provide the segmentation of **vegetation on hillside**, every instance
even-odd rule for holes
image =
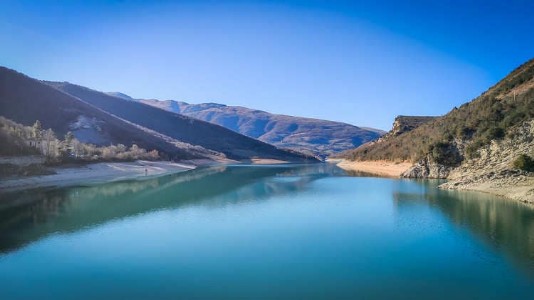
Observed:
[[[52,129],[42,129],[40,121],[36,121],[33,126],[25,126],[0,116],[0,155],[10,156],[27,155],[42,155],[46,157],[48,162],[55,163],[69,161],[126,161],[139,159],[154,160],[159,158],[158,151],[154,150],[148,152],[134,144],[129,148],[121,144],[104,147],[100,147],[90,144],[83,143],[77,140],[71,132],[68,132],[62,140],[57,138],[56,135]]]
[[[534,159],[529,156],[525,154],[521,154],[513,163],[513,167],[517,169],[523,170],[525,171],[534,172]]]
[[[79,99],[66,94],[38,80],[34,79],[12,70],[0,66],[0,115],[23,125],[30,126],[38,119],[44,128],[51,128],[58,137],[64,137],[69,131],[73,131],[82,142],[103,146],[122,144],[129,148],[135,144],[144,149],[156,149],[162,157],[177,160],[186,159],[205,158],[205,156],[193,150],[176,145],[175,141],[166,139],[137,125],[122,119],[89,104]],[[78,127],[80,120],[89,120],[93,123],[89,129],[83,126]]]
[[[378,160],[409,161],[414,162],[429,155],[438,163],[448,166],[456,166],[466,157],[470,158],[478,155],[477,149],[493,140],[498,140],[512,134],[514,127],[534,118],[534,60],[531,60],[518,68],[488,91],[472,101],[454,109],[444,116],[423,125],[409,132],[390,138],[378,143],[364,145],[354,150],[344,153],[342,157],[353,160]],[[465,149],[457,145],[466,145]]]

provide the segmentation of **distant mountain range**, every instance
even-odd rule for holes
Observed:
[[[223,104],[213,103],[191,104],[181,101],[167,100],[163,101],[151,99],[134,99],[122,93],[115,92],[108,94],[124,99],[133,100],[179,114],[188,116],[222,126],[242,134],[282,148],[290,149],[315,156],[324,157],[355,147],[378,138],[386,132],[376,129],[359,127],[345,123],[316,119],[274,114],[259,110],[236,106],[228,106]]]
[[[314,159],[298,153],[280,149],[268,144],[239,134],[220,126],[163,110],[138,102],[130,101],[69,83],[47,82],[36,80],[8,68],[0,67],[0,115],[24,125],[31,125],[37,120],[41,121],[43,128],[51,128],[59,135],[63,135],[70,131],[81,141],[98,145],[121,144],[128,146],[135,144],[148,150],[155,149],[174,159],[223,158],[242,160],[261,158],[295,161],[309,161]]]
[[[239,160],[255,158],[264,158],[286,160],[306,160],[312,157],[321,158],[350,149],[378,138],[386,132],[375,129],[358,127],[345,123],[275,114],[249,108],[212,103],[194,104],[171,100],[161,101],[150,99],[135,99],[123,93],[117,92],[106,93],[66,82],[39,81],[9,69],[0,67],[0,115],[24,125],[30,125],[39,119],[45,128],[51,128],[60,136],[71,130],[77,139],[83,142],[104,145],[121,143],[127,145],[135,144],[146,149],[156,149],[172,157],[191,158],[205,158],[222,157]]]

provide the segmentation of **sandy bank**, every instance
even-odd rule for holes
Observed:
[[[255,158],[254,158],[250,160],[251,165],[252,164],[257,164],[261,165],[268,164],[283,164],[290,163],[287,161],[273,159]]]
[[[189,163],[177,163],[161,161],[137,161],[133,162],[113,163],[98,163],[75,167],[60,167],[52,169],[57,173],[52,175],[36,176],[19,178],[4,180],[0,180],[0,190],[4,191],[8,191],[40,187],[64,186],[90,184],[101,183],[120,180],[140,178],[163,175],[190,170],[196,168],[195,164]]]
[[[399,177],[405,171],[413,165],[410,163],[398,163],[387,161],[350,161],[342,159],[334,160],[336,159],[329,159],[328,162],[334,163],[339,167],[345,170],[352,171],[362,172],[371,174],[379,176],[390,177]]]
[[[491,176],[487,176],[482,172],[479,174],[471,174],[467,176],[460,177],[452,176],[453,178],[440,186],[441,189],[462,190],[467,190],[487,193],[527,203],[534,204],[534,176],[522,174],[500,174],[497,172]],[[405,171],[413,165],[410,163],[395,163],[387,161],[349,161],[342,159],[329,159],[328,162],[338,164],[336,165],[345,170],[368,173],[379,176],[392,177],[399,177]]]

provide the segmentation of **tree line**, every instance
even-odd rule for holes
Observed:
[[[36,120],[33,126],[25,126],[6,118],[0,116],[0,155],[12,156],[23,155],[41,155],[45,156],[48,162],[55,163],[70,161],[124,161],[141,159],[152,160],[156,160],[160,158],[159,154],[157,150],[148,151],[134,144],[129,147],[122,144],[106,146],[98,146],[91,144],[83,143],[76,139],[73,133],[69,131],[62,139],[58,138],[55,132],[51,129],[43,129],[40,121]]]

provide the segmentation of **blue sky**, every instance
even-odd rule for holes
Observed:
[[[0,64],[40,79],[67,81],[104,91],[118,91],[140,98],[174,99],[193,103],[212,102],[244,106],[280,113],[341,121],[357,125],[389,129],[395,115],[439,115],[477,96],[523,62],[534,57],[534,1],[447,0],[439,1],[108,1],[18,1],[2,0],[0,4]]]

